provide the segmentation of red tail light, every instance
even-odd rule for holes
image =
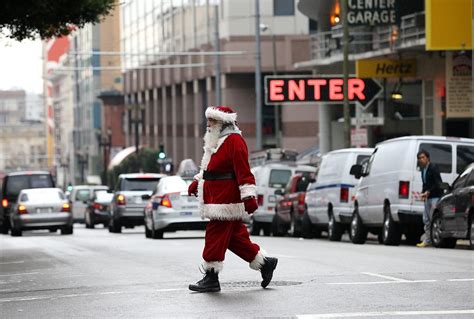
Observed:
[[[304,214],[305,208],[305,193],[303,192],[298,195],[298,203],[297,208],[298,212],[300,215]]]
[[[169,207],[167,208],[172,208],[172,204],[169,198],[169,194],[165,194],[162,198],[160,204],[162,206]]]
[[[2,207],[6,208],[8,205],[8,200],[6,199],[2,199],[2,203],[1,201],[2,205]]]
[[[18,214],[27,214],[28,212],[25,206],[23,205],[19,205],[17,209]]]
[[[264,198],[264,196],[260,194],[257,196],[257,202],[258,206],[263,206]]]
[[[399,184],[399,198],[408,198],[409,196],[409,182],[407,181],[400,181]]]
[[[93,206],[93,208],[97,210],[101,210],[103,209],[103,205],[102,205],[98,203],[94,203]]]
[[[68,203],[64,203],[66,204],[63,204],[61,211],[62,212],[70,212],[70,205]]]
[[[117,197],[117,205],[126,205],[125,196],[121,194],[120,193]]]
[[[341,187],[340,192],[340,202],[348,202],[349,200],[349,188],[345,187]]]

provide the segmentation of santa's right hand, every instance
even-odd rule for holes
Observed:
[[[258,205],[256,200],[254,197],[250,197],[250,198],[244,200],[245,211],[249,214],[253,214],[258,208]]]
[[[198,189],[198,181],[195,180],[189,185],[188,190],[188,194],[189,196],[193,195],[197,197]]]

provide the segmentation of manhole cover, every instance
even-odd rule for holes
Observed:
[[[225,287],[240,288],[244,288],[249,287],[247,288],[256,287],[260,287],[262,282],[258,281],[242,281],[240,282],[227,282],[221,283],[221,286]],[[272,281],[269,286],[289,286],[298,285],[302,284],[302,282],[292,281]]]

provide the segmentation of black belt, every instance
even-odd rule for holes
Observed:
[[[206,180],[221,180],[236,179],[234,172],[228,173],[221,173],[209,171],[204,171],[203,174],[203,179]]]

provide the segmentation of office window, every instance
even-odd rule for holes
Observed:
[[[294,0],[275,0],[273,1],[274,15],[277,16],[290,16],[294,15]]]

